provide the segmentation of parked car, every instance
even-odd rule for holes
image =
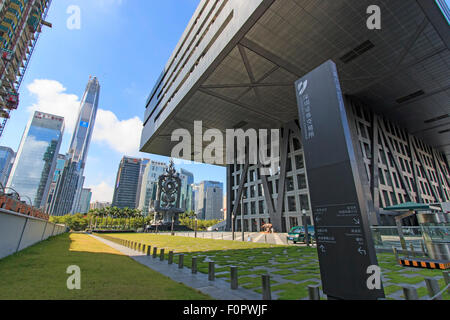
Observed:
[[[287,239],[288,242],[291,241],[295,244],[298,242],[305,242],[305,230],[303,226],[296,226],[291,229],[288,234]],[[314,242],[315,238],[315,231],[314,226],[308,226],[308,234],[310,238],[310,242],[312,239]]]

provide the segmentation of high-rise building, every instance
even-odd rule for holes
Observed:
[[[79,213],[83,214],[88,213],[88,212],[90,209],[90,204],[92,196],[92,194],[91,189],[82,188],[81,194],[78,208],[75,213]]]
[[[90,204],[90,209],[93,210],[98,209],[102,209],[106,208],[111,207],[111,203],[109,202],[101,202],[97,201],[95,202]]]
[[[222,206],[223,202],[223,183],[219,182],[211,181],[204,181],[194,186],[195,198],[195,212],[198,218],[204,220],[222,220],[223,218]]]
[[[11,148],[5,147],[0,147],[0,182],[3,187],[5,187],[11,171],[14,161],[15,157],[15,153]]]
[[[136,195],[136,205],[139,206],[141,194],[141,191],[144,178],[144,174],[147,167],[150,163],[150,159],[142,159],[141,162],[139,177],[138,181],[138,185]]]
[[[42,25],[51,27],[51,24],[44,21],[50,5],[51,0],[2,0],[0,7],[0,102],[0,138],[12,110],[17,109],[19,102],[19,96],[18,91],[41,31]]]
[[[193,193],[192,186],[194,183],[194,175],[190,172],[189,171],[182,168],[180,170],[180,177],[182,182],[181,191],[181,199],[180,204],[181,208],[185,210],[186,211],[190,211],[194,209],[193,206]]]
[[[96,77],[90,77],[89,81],[82,99],[80,109],[76,126],[67,156],[67,160],[60,180],[57,185],[55,196],[52,201],[50,209],[50,213],[57,215],[62,215],[75,212],[78,207],[84,182],[84,172],[93,130],[95,123],[98,107],[100,91],[100,85]]]
[[[52,181],[50,186],[45,209],[46,212],[49,213],[50,206],[56,190],[56,187],[62,175],[65,165],[67,159],[65,155],[59,154],[57,157],[56,165],[55,170]]]
[[[138,204],[138,209],[142,211],[146,215],[148,214],[150,209],[153,205],[156,199],[157,191],[157,185],[159,176],[163,174],[167,168],[167,164],[162,162],[154,161],[150,161],[147,165],[144,172],[141,185],[140,192],[140,200]]]
[[[141,171],[141,165],[142,159],[133,158],[124,156],[121,161],[119,167],[117,175],[113,198],[112,205],[113,207],[124,208],[129,208],[133,209],[137,208],[136,200],[137,198],[138,186],[139,178]]]
[[[32,205],[39,208],[44,207],[47,199],[49,190],[54,174],[57,156],[60,148],[64,129],[64,118],[57,116],[40,112],[35,112],[28,123],[22,138],[17,154],[7,185],[7,187],[12,188],[20,194],[21,198],[32,203]]]

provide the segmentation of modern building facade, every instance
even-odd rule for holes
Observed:
[[[15,153],[11,148],[5,147],[0,147],[0,182],[3,187],[5,187],[9,177],[14,161],[15,157]]]
[[[34,112],[24,132],[8,182],[7,187],[16,190],[24,201],[31,202],[34,207],[40,208],[44,208],[48,195],[49,190],[54,174],[57,158],[61,144],[64,130],[64,118],[57,116],[40,112]]]
[[[202,220],[223,220],[223,185],[221,182],[209,181],[202,181],[201,183],[194,185],[195,193],[195,212],[198,218]]]
[[[60,154],[57,156],[57,160],[54,174],[50,187],[46,205],[45,210],[48,214],[54,196],[55,196],[56,187],[58,183],[61,178],[67,159],[66,155]]]
[[[182,182],[181,191],[180,205],[183,210],[188,211],[194,210],[193,201],[193,191],[194,177],[193,173],[192,173],[185,169],[181,168],[179,171],[180,173],[180,177]]]
[[[95,202],[90,204],[90,208],[91,210],[102,209],[106,208],[111,207],[111,203],[109,202],[101,202],[97,201]]]
[[[19,89],[41,31],[43,25],[51,27],[51,24],[44,21],[50,5],[51,0],[2,0],[0,6],[0,103],[0,138],[7,122],[10,117],[11,111],[18,108],[19,100]]]
[[[168,166],[165,163],[151,160],[145,168],[141,184],[139,202],[138,209],[141,210],[144,215],[148,214],[153,206],[157,196],[158,178],[164,173]]]
[[[123,157],[120,163],[118,170],[114,192],[112,203],[112,207],[136,209],[138,206],[136,202],[138,189],[138,184],[139,178],[141,171],[141,165],[142,159],[133,158],[129,157]]]
[[[389,218],[384,208],[393,204],[411,201],[433,203],[450,201],[450,177],[449,173],[450,141],[449,113],[450,71],[447,61],[450,56],[448,18],[435,1],[424,0],[384,2],[382,10],[382,28],[374,31],[368,27],[367,3],[362,1],[349,2],[344,0],[326,1],[263,0],[249,1],[231,0],[219,2],[202,0],[147,100],[140,151],[169,156],[177,143],[170,140],[173,131],[183,127],[194,137],[194,121],[203,121],[204,129],[216,128],[223,132],[227,129],[280,129],[281,169],[268,176],[260,176],[257,165],[227,164],[227,222],[230,229],[232,214],[236,215],[236,226],[240,228],[241,211],[240,204],[244,201],[243,214],[245,230],[259,231],[262,223],[272,222],[275,230],[281,232],[301,223],[304,211],[312,219],[308,179],[308,165],[304,159],[301,132],[309,128],[300,127],[295,82],[330,59],[337,65],[350,128],[366,200],[370,209],[367,213],[372,224],[388,223]],[[200,153],[195,151],[185,159],[212,163],[210,159],[198,159]]]
[[[84,181],[84,171],[96,118],[98,107],[100,91],[100,85],[97,77],[90,77],[89,81],[82,99],[75,129],[67,155],[67,160],[60,180],[57,185],[55,194],[50,207],[50,213],[57,215],[63,215],[75,212],[78,208]]]
[[[78,213],[85,214],[89,212],[90,208],[90,204],[92,196],[92,194],[91,189],[83,188],[81,193],[79,205],[77,211],[76,209],[76,213]]]

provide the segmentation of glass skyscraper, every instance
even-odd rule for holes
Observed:
[[[119,208],[129,208],[134,209],[138,207],[136,202],[138,189],[138,184],[139,178],[141,171],[141,165],[142,159],[139,159],[127,157],[123,157],[122,161],[120,163],[117,175],[112,205]]]
[[[76,126],[67,156],[67,160],[60,180],[57,185],[55,195],[53,198],[49,211],[51,214],[58,215],[73,213],[79,208],[79,203],[84,182],[84,177],[83,175],[89,148],[95,123],[98,107],[100,91],[100,85],[97,77],[91,77],[88,83],[82,99],[80,109]]]
[[[40,112],[35,112],[28,123],[22,138],[17,154],[16,160],[13,166],[7,185],[7,187],[11,188],[18,192],[22,199],[27,202],[31,202],[33,206],[43,208],[47,199],[48,193],[52,179],[53,179],[57,156],[60,148],[64,129],[64,118],[57,116]]]
[[[5,147],[0,147],[0,182],[3,187],[5,187],[7,183],[13,164],[15,157],[15,153],[11,148]]]

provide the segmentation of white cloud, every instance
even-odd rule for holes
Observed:
[[[134,155],[138,155],[141,135],[141,131],[144,123],[137,117],[130,119],[120,121],[113,112],[100,109],[98,110],[93,136],[93,141],[96,142],[104,143],[113,149],[120,153],[132,156]]]
[[[37,102],[28,108],[29,112],[39,111],[64,117],[65,121],[66,131],[70,133],[73,132],[79,111],[80,103],[78,96],[66,93],[66,88],[58,81],[42,79],[36,79],[27,87],[30,93],[37,97]]]
[[[116,152],[136,157],[139,153],[140,139],[143,122],[137,117],[126,120],[119,120],[115,114],[111,111],[99,109],[97,115],[92,141],[99,143],[103,143]],[[28,87],[29,92],[37,97],[37,102],[27,109],[30,111],[39,111],[64,117],[66,126],[66,133],[73,133],[77,119],[80,105],[80,100],[77,95],[65,93],[67,89],[59,82],[54,80],[36,79]]]
[[[92,192],[92,197],[91,202],[97,202],[95,201],[104,202],[112,202],[113,195],[114,191],[113,187],[112,187],[105,182],[103,182],[98,185],[91,186],[87,187],[90,188]]]

